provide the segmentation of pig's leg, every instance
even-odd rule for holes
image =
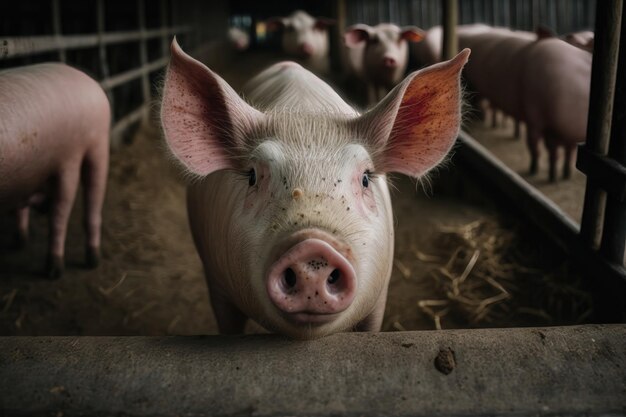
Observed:
[[[529,173],[531,175],[535,175],[538,170],[539,148],[539,143],[541,138],[541,134],[538,131],[527,125],[527,146],[529,150],[531,158],[531,161]]]
[[[558,159],[558,146],[552,144],[547,145],[548,149],[549,157],[549,182],[556,182],[556,167]]]
[[[575,146],[570,146],[566,145],[565,148],[564,162],[563,169],[563,178],[568,180],[571,176],[571,166],[573,161],[573,157]]]
[[[27,243],[29,239],[29,215],[30,209],[28,205],[18,209],[16,214],[17,220],[16,242],[15,243],[16,248],[19,249],[23,248]]]
[[[366,317],[360,322],[355,326],[355,331],[364,332],[380,332],[382,327],[387,298],[388,287],[387,285],[381,293],[376,303],[374,310]]]
[[[108,169],[108,149],[101,149],[101,152],[94,152],[86,156],[84,164],[82,176],[84,199],[84,227],[87,239],[86,242],[86,262],[88,267],[93,268],[98,265],[100,257],[101,231],[102,219],[102,209],[105,195]],[[108,148],[108,140],[103,142]]]
[[[66,164],[56,178],[56,191],[50,216],[49,252],[48,256],[47,271],[49,278],[54,279],[59,278],[62,274],[64,266],[64,249],[68,223],[69,218],[74,201],[79,180],[79,174],[80,170],[77,164]]]
[[[242,313],[230,300],[229,298],[213,285],[209,285],[210,297],[213,310],[217,323],[220,334],[239,334],[243,333],[247,319],[247,316]]]

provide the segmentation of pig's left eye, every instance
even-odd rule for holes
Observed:
[[[371,178],[371,174],[369,170],[368,170],[364,172],[362,178],[362,185],[364,188],[368,188]]]
[[[256,172],[254,168],[251,168],[248,173],[249,182],[249,186],[253,186],[256,185],[257,181]]]

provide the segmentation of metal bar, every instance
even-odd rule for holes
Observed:
[[[97,46],[101,43],[106,45],[120,43],[135,41],[142,39],[142,35],[140,31],[127,31],[123,32],[111,32],[100,35],[96,34],[76,35],[52,36],[11,37],[0,38],[0,59],[5,59],[54,51],[62,49],[66,50],[93,47]],[[189,32],[191,28],[187,26],[179,26],[174,28],[147,30],[143,38],[148,39],[159,37],[168,36],[173,34]]]
[[[596,153],[590,152],[588,148],[583,145],[579,145],[578,152],[577,168],[587,175],[588,179],[598,184],[602,184],[603,189],[613,196],[612,197],[618,201],[622,201],[626,200],[626,167],[612,158]]]
[[[458,24],[458,0],[442,0],[442,16],[443,34],[442,57],[444,60],[448,60],[454,57],[458,51],[458,41],[456,33],[456,27]]]
[[[145,35],[146,30],[145,17],[145,13],[146,13],[144,0],[137,0],[138,16],[138,23],[141,36],[139,43],[140,49],[140,57],[141,67],[144,68],[148,63],[147,45]],[[141,74],[142,82],[142,95],[144,103],[149,103],[151,100],[151,96],[149,76],[149,72],[144,72]]]
[[[587,141],[584,146],[591,152],[602,155],[606,154],[610,132],[617,67],[617,61],[620,39],[619,40],[623,5],[622,0],[597,0],[594,51],[592,65],[590,100],[587,134]],[[588,178],[586,186],[581,228],[581,237],[586,244],[593,248],[598,248],[601,233],[603,196],[600,185]]]
[[[53,31],[55,39],[60,39],[62,35],[61,25],[61,21],[60,8],[59,0],[52,0],[52,15]],[[62,47],[58,49],[59,57],[60,62],[66,62],[67,58],[65,48]]]
[[[142,67],[131,70],[103,80],[100,83],[102,87],[105,91],[110,90],[121,84],[123,84],[129,81],[140,77],[144,74],[149,73],[167,65],[169,61],[169,57],[165,57],[151,62]]]
[[[100,73],[102,79],[108,79],[110,74],[109,70],[106,46],[103,40],[103,36],[105,32],[105,17],[104,0],[98,0],[96,5],[97,9],[97,27],[99,42],[98,46],[99,60],[101,75]],[[111,108],[111,113],[112,115],[115,104],[114,96],[110,90],[106,92]]]
[[[0,388],[3,398],[0,407],[1,415],[100,415],[149,416],[206,415],[227,416],[255,415],[266,416],[390,416],[502,416],[559,415],[578,416],[621,415],[626,407],[624,392],[624,370],[626,366],[626,324],[510,329],[484,329],[378,333],[344,333],[312,341],[296,341],[273,335],[176,337],[0,337]]]
[[[601,252],[611,261],[623,265],[625,261],[626,241],[626,199],[609,193],[607,197],[601,247]],[[617,164],[626,172],[626,78],[621,76],[616,79],[611,132],[608,153],[608,157]],[[623,75],[626,70],[626,23],[626,9],[622,9],[622,15],[621,38],[616,72]]]
[[[166,4],[167,0],[161,0],[160,3],[161,25],[162,31],[166,30],[168,18],[168,12]],[[161,34],[161,41],[162,57],[165,57],[169,55],[169,38],[168,34]]]

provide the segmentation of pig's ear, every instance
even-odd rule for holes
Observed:
[[[359,24],[349,27],[344,34],[344,41],[346,46],[352,48],[359,46],[363,42],[367,42],[370,37],[371,27],[367,25],[363,24]]]
[[[553,38],[557,36],[554,30],[547,26],[543,25],[539,25],[536,29],[535,32],[537,36],[537,40],[541,40],[546,39]]]
[[[244,102],[226,82],[202,64],[184,53],[174,38],[171,48],[172,55],[166,77],[162,100],[161,121],[168,146],[181,163],[192,172],[199,175],[206,175],[217,170],[235,167],[234,161],[238,149],[245,145],[244,141],[245,133],[253,129],[255,125],[261,121],[264,115]]]
[[[356,120],[358,134],[365,139],[367,145],[371,146],[376,171],[387,172],[397,172],[418,178],[442,161],[455,142],[461,124],[461,96],[460,75],[470,53],[470,49],[465,49],[453,59],[425,68],[410,75],[384,98],[379,104]]]
[[[413,26],[403,27],[400,36],[401,38],[410,42],[419,42],[423,40],[426,36],[425,32],[421,29],[417,27]]]

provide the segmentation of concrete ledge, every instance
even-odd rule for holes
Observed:
[[[626,325],[589,325],[568,327],[432,331],[370,334],[349,333],[307,342],[287,340],[275,335],[180,337],[0,337],[0,415],[116,415],[149,416],[255,415],[266,416],[289,415],[431,416],[448,415],[624,415],[626,411]]]

